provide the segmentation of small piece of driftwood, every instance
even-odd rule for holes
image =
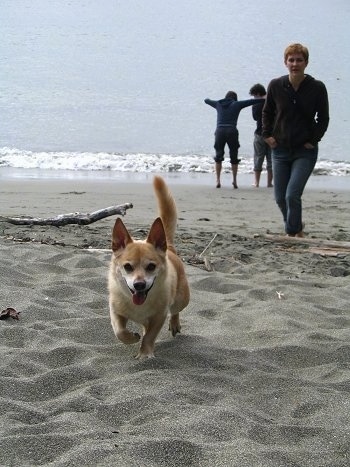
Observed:
[[[207,245],[204,250],[200,253],[199,257],[202,257],[204,254],[212,244],[216,238],[218,234],[216,233],[209,243]]]
[[[69,224],[87,225],[112,215],[125,215],[127,209],[133,208],[132,202],[117,206],[112,206],[90,213],[85,214],[79,213],[74,213],[62,214],[55,217],[47,218],[23,217],[0,217],[0,221],[5,221],[17,225],[46,225],[61,226]]]

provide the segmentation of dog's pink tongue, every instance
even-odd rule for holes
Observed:
[[[143,292],[137,292],[132,296],[133,300],[133,303],[136,305],[141,305],[145,302],[146,298],[146,294]]]

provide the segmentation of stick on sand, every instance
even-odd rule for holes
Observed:
[[[88,214],[76,213],[63,214],[55,217],[49,218],[19,217],[0,217],[0,221],[5,221],[17,225],[46,225],[61,226],[71,224],[87,225],[112,215],[118,214],[124,216],[127,210],[134,206],[130,203],[117,206],[111,206]]]

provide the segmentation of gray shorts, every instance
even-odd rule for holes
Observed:
[[[264,140],[262,136],[255,134],[254,139],[254,171],[258,171],[261,172],[262,170],[265,157],[266,157],[266,170],[272,170],[271,152],[271,148],[269,146]]]

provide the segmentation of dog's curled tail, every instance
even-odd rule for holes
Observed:
[[[159,176],[154,177],[153,185],[155,193],[157,199],[158,209],[159,215],[163,223],[164,228],[166,236],[168,247],[172,247],[174,250],[174,245],[175,235],[177,223],[177,211],[175,201],[168,187],[163,178]]]

